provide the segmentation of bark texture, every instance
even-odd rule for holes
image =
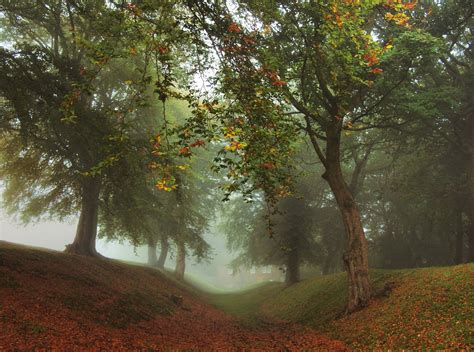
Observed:
[[[180,242],[181,243],[177,243],[177,253],[176,260],[175,275],[178,280],[184,280],[185,266],[185,258],[186,254],[185,247],[184,243]]]
[[[162,236],[160,240],[161,248],[160,255],[157,262],[157,267],[161,269],[164,269],[164,267],[167,257],[169,248],[169,244],[167,238],[163,236]]]
[[[66,246],[65,252],[69,253],[92,256],[100,256],[96,250],[97,225],[98,221],[99,198],[100,190],[100,179],[96,177],[91,177],[84,180],[82,184],[82,200],[81,211],[75,237],[73,243]]]
[[[157,242],[156,238],[150,237],[147,242],[148,250],[148,265],[153,266],[153,267],[157,266],[157,257],[156,253],[157,247]]]
[[[327,132],[326,157],[325,166],[327,171],[323,176],[327,181],[335,197],[344,224],[346,235],[346,248],[343,257],[344,265],[348,275],[348,292],[347,313],[353,312],[367,305],[371,296],[371,287],[369,279],[368,266],[368,249],[367,242],[361,220],[360,212],[349,188],[343,177],[340,162],[340,135],[339,131],[332,132]]]

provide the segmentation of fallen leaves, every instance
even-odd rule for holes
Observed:
[[[0,266],[0,278],[8,276],[8,280],[0,280],[0,350],[30,350],[34,349],[63,350],[210,350],[228,351],[233,350],[265,351],[284,350],[291,351],[312,350],[348,351],[343,343],[322,336],[313,330],[293,324],[271,324],[262,330],[245,328],[234,318],[210,306],[169,279],[157,270],[123,264],[110,260],[87,258],[59,253],[30,250],[0,248],[2,262]],[[171,297],[181,297],[178,305]]]

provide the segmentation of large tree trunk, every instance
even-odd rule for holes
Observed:
[[[150,236],[147,241],[148,251],[148,265],[152,266],[153,267],[157,266],[157,258],[156,254],[157,244],[157,239],[152,236]]]
[[[66,246],[65,252],[83,255],[94,256],[100,256],[96,250],[97,225],[98,221],[99,199],[101,178],[95,177],[89,177],[82,182],[82,204],[80,216],[75,237],[73,243]]]
[[[334,132],[329,131],[327,134],[326,155],[325,165],[326,171],[323,177],[327,180],[334,195],[344,223],[346,235],[346,248],[343,257],[344,264],[348,275],[348,293],[347,312],[349,313],[357,310],[367,305],[371,296],[371,287],[369,279],[368,266],[368,246],[361,220],[360,212],[350,191],[343,177],[340,162],[340,132]]]
[[[346,249],[343,258],[344,263],[348,276],[348,298],[347,311],[351,312],[367,305],[371,295],[371,290],[368,271],[368,250],[367,243],[361,221],[360,214],[358,208],[346,186],[341,180],[329,178],[329,182],[337,201],[342,216],[347,238]]]
[[[162,236],[160,241],[161,245],[161,248],[160,255],[157,262],[157,267],[161,269],[164,269],[164,265],[167,258],[169,248],[169,244],[167,238],[164,236]]]
[[[176,260],[175,275],[178,280],[182,280],[184,279],[185,267],[185,258],[186,254],[185,247],[184,243],[180,241],[180,242],[177,243],[177,253]]]
[[[300,281],[300,264],[298,248],[298,238],[294,237],[291,241],[290,247],[292,248],[288,250],[287,256],[287,260],[285,278],[285,282],[287,286],[291,285]]]

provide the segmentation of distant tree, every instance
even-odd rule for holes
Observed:
[[[387,128],[384,138],[386,144],[393,148],[385,150],[385,155],[394,160],[393,165],[385,172],[374,175],[372,188],[376,188],[380,198],[370,207],[373,220],[373,232],[378,234],[379,265],[394,267],[445,265],[465,262],[474,248],[473,238],[472,183],[473,107],[471,90],[473,85],[472,64],[472,38],[473,8],[470,2],[459,0],[419,6],[414,16],[434,38],[430,51],[422,53],[416,59],[423,64],[412,68],[411,75],[417,78],[408,81],[378,106],[377,112]],[[418,45],[414,41],[411,46]]]
[[[315,266],[321,263],[323,257],[322,248],[318,239],[318,224],[319,218],[313,215],[318,211],[319,199],[315,198],[314,191],[309,186],[306,178],[306,183],[300,182],[295,195],[283,198],[276,206],[275,214],[268,218],[266,209],[267,205],[263,199],[248,203],[244,202],[242,198],[232,199],[224,212],[224,220],[221,226],[226,235],[229,249],[240,254],[232,263],[235,270],[241,266],[257,266],[276,265],[285,270],[285,283],[290,285],[300,281],[300,269],[303,264]],[[272,233],[268,232],[268,221],[272,222]]]

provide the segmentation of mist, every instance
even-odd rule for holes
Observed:
[[[474,323],[474,7],[470,0],[410,1],[366,0],[257,1],[193,0],[160,1],[144,0],[0,0],[0,350],[199,350],[234,351],[470,350]]]

